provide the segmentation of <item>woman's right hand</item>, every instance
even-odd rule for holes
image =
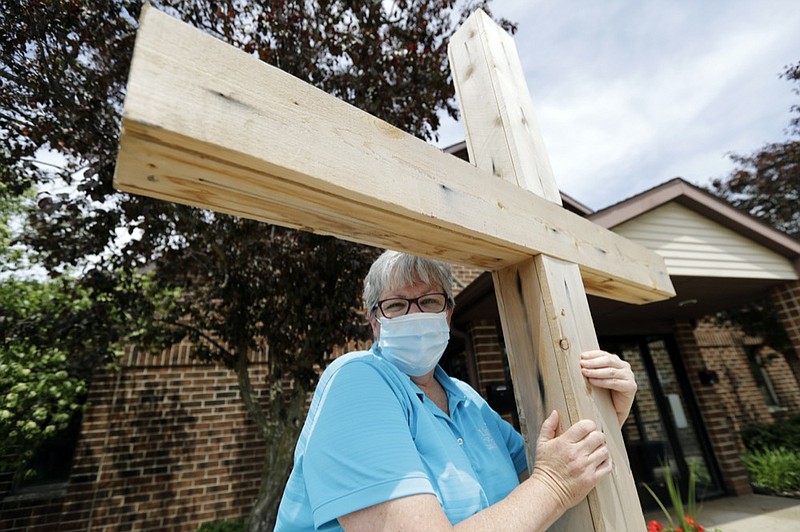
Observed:
[[[554,410],[544,422],[539,436],[537,440],[536,459],[531,477],[525,482],[539,482],[553,495],[555,503],[560,506],[561,513],[580,502],[600,480],[611,472],[612,463],[604,435],[592,420],[582,420],[574,424],[561,435],[557,435],[559,416]]]

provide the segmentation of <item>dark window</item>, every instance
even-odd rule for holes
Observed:
[[[780,405],[776,392],[767,372],[765,365],[767,361],[763,354],[763,346],[749,346],[746,350],[750,369],[756,383],[768,407],[779,407]]]

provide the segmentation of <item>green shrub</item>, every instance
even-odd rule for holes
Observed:
[[[742,460],[749,473],[753,486],[777,494],[800,494],[800,452],[779,448],[756,451],[751,451],[744,454]]]
[[[36,452],[55,440],[66,431],[73,419],[83,408],[83,401],[86,391],[86,382],[68,373],[70,360],[67,353],[53,348],[42,349],[29,345],[18,344],[14,345],[0,345],[0,472],[14,474],[17,480],[34,476],[35,472],[30,463]]]
[[[245,532],[245,524],[244,519],[238,519],[236,520],[223,520],[204,523],[198,528],[198,532]]]
[[[797,452],[800,452],[800,415],[796,415],[783,420],[770,424],[758,424],[749,426],[742,431],[741,435],[746,448],[750,452],[781,448]]]

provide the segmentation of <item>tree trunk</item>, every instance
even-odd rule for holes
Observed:
[[[248,521],[248,531],[253,532],[271,532],[274,528],[277,516],[278,506],[293,463],[293,451],[302,426],[302,416],[304,409],[306,397],[306,391],[295,389],[291,402],[287,406],[287,419],[293,420],[281,427],[272,423],[273,429],[266,443],[259,496],[251,511]]]
[[[278,505],[293,462],[293,449],[302,426],[302,416],[306,400],[307,390],[295,383],[290,400],[285,404],[281,393],[270,394],[269,410],[265,411],[253,389],[249,374],[249,363],[246,346],[237,350],[232,368],[236,374],[241,398],[248,413],[254,422],[265,445],[265,455],[262,467],[261,483],[258,497],[247,520],[249,531],[272,531],[276,520]],[[282,388],[282,383],[271,383],[278,389]],[[282,410],[284,415],[278,415]]]

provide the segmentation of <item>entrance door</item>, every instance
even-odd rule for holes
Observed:
[[[709,453],[709,446],[700,428],[700,419],[688,385],[688,380],[670,337],[664,336],[651,337],[601,338],[600,345],[604,350],[615,353],[631,364],[637,380],[638,389],[631,414],[621,429],[642,505],[645,510],[657,509],[656,502],[643,485],[649,486],[665,504],[669,504],[669,496],[666,489],[665,476],[670,473],[680,487],[685,503],[690,470],[695,474],[698,498],[720,493],[719,475]]]

